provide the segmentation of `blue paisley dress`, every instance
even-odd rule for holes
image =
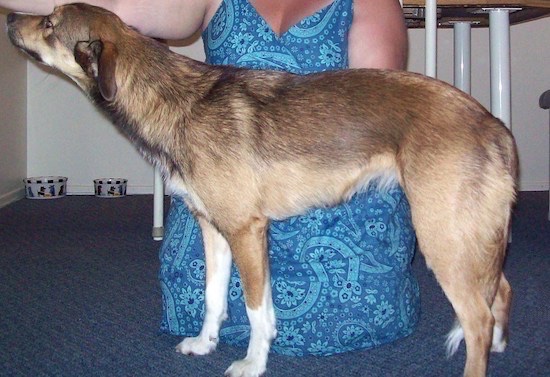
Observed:
[[[355,195],[350,201],[333,208],[312,210],[303,215],[271,223],[268,236],[273,296],[277,319],[278,335],[272,346],[272,351],[288,355],[326,355],[374,347],[406,336],[412,333],[419,319],[420,309],[418,284],[411,272],[411,262],[415,248],[415,237],[411,222],[409,205],[400,187],[380,193],[372,188]],[[353,9],[351,0],[338,0],[303,20],[280,36],[275,33],[247,0],[224,0],[203,34],[203,38],[208,64],[229,64],[257,69],[275,69],[301,74],[348,67],[347,42]],[[200,331],[204,315],[205,267],[201,231],[181,198],[174,195],[168,217],[165,237],[160,253],[160,281],[163,299],[162,331],[181,336],[196,336]],[[228,344],[247,346],[250,332],[239,274],[233,265],[229,294],[229,319],[222,324],[220,341]]]

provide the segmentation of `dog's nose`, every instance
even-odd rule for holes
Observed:
[[[7,23],[9,24],[15,22],[16,18],[17,18],[17,14],[15,13],[9,13],[7,16]]]

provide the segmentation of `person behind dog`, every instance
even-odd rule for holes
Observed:
[[[414,253],[415,241],[408,204],[401,189],[397,187],[381,193],[372,188],[333,208],[315,209],[304,215],[271,223],[269,235],[273,297],[276,309],[278,334],[272,347],[274,351],[290,355],[325,355],[377,346],[410,335],[419,320],[419,295],[417,282],[412,275],[410,265]],[[166,39],[184,39],[201,30],[208,64],[229,64],[256,69],[273,69],[305,74],[328,70],[365,67],[396,69],[405,69],[407,56],[407,34],[398,0],[204,0],[163,0],[157,1],[131,0],[93,0],[86,3],[104,7],[118,14],[123,20],[149,36]],[[159,275],[163,299],[162,330],[175,335],[194,336],[200,331],[204,309],[204,291],[205,267],[200,230],[181,198],[173,196],[168,216],[165,238],[160,251],[161,266]],[[222,327],[220,341],[246,347],[249,328],[239,276],[234,267],[230,287],[229,318]],[[49,14],[55,5],[72,1],[37,0],[29,1],[0,0],[0,6],[10,9]]]

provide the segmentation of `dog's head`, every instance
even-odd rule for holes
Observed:
[[[71,4],[57,7],[51,15],[42,16],[14,13],[9,14],[7,20],[7,28],[9,37],[12,43],[39,62],[54,68],[71,78],[88,93],[96,88],[100,91],[103,98],[109,101],[115,97],[117,89],[115,76],[117,50],[116,43],[121,33],[126,33],[130,29],[114,14],[104,9],[84,4]]]

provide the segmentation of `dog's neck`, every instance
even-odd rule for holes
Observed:
[[[116,76],[117,93],[112,101],[105,100],[96,85],[88,90],[89,94],[99,107],[103,109],[113,121],[121,132],[135,144],[142,155],[152,163],[163,168],[166,176],[177,174],[183,178],[186,173],[180,169],[187,166],[184,150],[174,150],[186,144],[181,141],[186,139],[187,128],[200,114],[196,113],[197,104],[214,84],[218,80],[215,71],[205,69],[204,64],[175,53],[159,43],[138,35],[136,41],[128,41],[119,48],[119,56],[117,61]],[[178,158],[177,164],[173,158]],[[177,172],[175,166],[179,167]]]

